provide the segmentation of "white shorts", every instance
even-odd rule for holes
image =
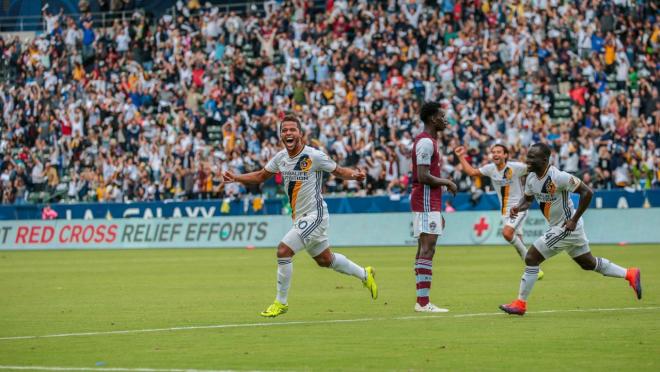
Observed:
[[[528,211],[518,213],[517,218],[511,218],[509,213],[502,215],[502,222],[504,226],[509,226],[515,230],[516,234],[521,235],[523,231],[524,222],[528,215]]]
[[[423,233],[435,235],[442,235],[444,227],[444,221],[440,211],[434,212],[413,212],[413,234],[414,238],[418,238]]]
[[[303,216],[295,220],[291,229],[282,239],[282,242],[292,249],[296,253],[302,250],[306,250],[312,257],[316,257],[329,247],[328,235],[329,217],[326,212],[322,218],[317,218],[318,216],[314,214]]]
[[[552,226],[540,237],[533,243],[537,250],[547,259],[563,251],[565,251],[573,258],[590,252],[589,243],[584,231],[583,226],[578,226],[574,231],[570,232],[559,226]]]

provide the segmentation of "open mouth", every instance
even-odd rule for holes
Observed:
[[[295,144],[295,138],[293,137],[288,137],[284,139],[284,141],[287,146],[291,146]]]

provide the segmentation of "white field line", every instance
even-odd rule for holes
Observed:
[[[0,365],[0,370],[15,370],[48,371],[110,371],[143,372],[229,372],[229,370],[210,370],[188,369],[165,369],[143,368],[130,368],[108,367],[85,368],[79,367],[57,367],[35,366],[4,366]]]
[[[395,320],[394,321],[437,319],[445,318],[449,319],[477,317],[501,316],[506,314],[502,312],[491,312],[489,313],[469,313],[450,315],[432,315],[422,314],[414,316],[407,316],[387,318],[382,317],[306,321],[270,322],[227,324],[192,326],[184,326],[163,328],[142,329],[107,331],[68,333],[43,335],[21,336],[0,337],[0,341],[53,338],[125,334],[149,333],[206,329],[248,328],[253,327],[287,326],[294,325],[308,325],[354,323]],[[528,311],[527,314],[582,313],[591,312],[620,312],[631,311],[660,310],[660,306],[654,307],[636,307],[614,308],[598,308]]]

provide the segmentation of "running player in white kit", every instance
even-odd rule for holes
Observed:
[[[527,166],[521,162],[509,161],[509,152],[507,147],[502,144],[495,144],[490,149],[492,162],[479,168],[475,168],[465,159],[466,149],[461,145],[454,150],[462,166],[465,173],[472,177],[481,176],[489,177],[496,191],[499,200],[503,226],[502,234],[505,240],[511,244],[523,261],[528,250],[523,241],[523,229],[524,222],[527,217],[527,211],[521,212],[515,217],[510,216],[511,207],[517,205],[523,198],[523,182],[522,177],[527,174]],[[544,273],[540,270],[538,280],[542,279]]]
[[[607,276],[626,279],[635,292],[638,299],[642,297],[641,277],[639,268],[623,268],[604,258],[594,257],[591,253],[588,240],[584,232],[582,216],[591,202],[593,191],[578,178],[549,165],[550,149],[548,145],[538,142],[530,148],[527,157],[528,174],[524,192],[525,196],[518,205],[511,207],[511,217],[515,217],[528,209],[535,197],[550,226],[546,233],[537,239],[529,249],[525,257],[526,268],[521,279],[518,299],[509,304],[500,305],[500,309],[509,314],[524,315],[528,297],[537,279],[540,263],[563,251],[567,252],[575,262],[585,270],[592,270]],[[571,191],[580,194],[580,202],[576,211],[569,195]]]
[[[239,182],[249,184],[260,184],[278,172],[282,174],[292,210],[293,227],[283,238],[278,247],[277,295],[274,303],[260,314],[265,317],[275,317],[288,311],[287,297],[292,275],[293,265],[292,261],[294,254],[304,249],[321,267],[329,267],[338,272],[356,277],[367,287],[373,299],[377,298],[377,286],[375,282],[375,270],[371,267],[360,267],[343,255],[330,251],[328,237],[329,217],[326,204],[321,195],[323,172],[331,173],[340,179],[363,181],[366,176],[363,172],[339,166],[324,153],[304,144],[302,127],[298,118],[293,115],[287,115],[282,120],[280,133],[285,149],[277,153],[262,170],[241,175],[225,172],[224,177],[225,182]]]

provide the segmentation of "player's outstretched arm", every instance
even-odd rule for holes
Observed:
[[[454,151],[459,161],[462,166],[465,173],[473,177],[482,175],[480,171],[472,166],[465,158],[467,151],[464,146],[458,146]]]
[[[227,171],[223,174],[223,178],[224,182],[228,183],[239,182],[245,184],[258,184],[262,183],[273,176],[274,174],[264,169],[258,171],[240,175],[236,175],[229,171]]]
[[[522,198],[518,205],[514,206],[510,209],[510,217],[512,218],[516,218],[518,214],[518,213],[523,212],[529,209],[533,200],[533,195],[526,195],[525,193],[524,198]]]
[[[451,180],[437,177],[431,175],[429,165],[417,165],[417,171],[418,179],[420,183],[434,187],[440,187],[445,186],[451,194],[455,196],[457,191],[457,187],[455,183]]]
[[[578,188],[574,191],[580,195],[578,207],[574,215],[564,223],[565,230],[571,231],[575,230],[578,222],[581,217],[588,208],[591,202],[593,196],[593,192],[591,188],[580,181]]]
[[[338,178],[346,180],[356,180],[362,183],[366,178],[366,174],[362,171],[357,169],[353,169],[337,166],[335,170],[331,174]]]

